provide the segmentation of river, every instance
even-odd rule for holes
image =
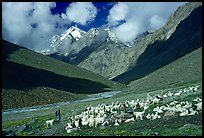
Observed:
[[[28,112],[35,111],[44,110],[52,108],[55,108],[60,106],[69,104],[78,102],[91,101],[100,99],[105,98],[109,98],[116,94],[120,93],[122,91],[112,91],[108,92],[104,92],[93,94],[88,95],[87,98],[73,101],[69,102],[63,102],[51,104],[43,105],[29,107],[21,108],[17,108],[5,110],[6,111],[2,112],[3,115],[12,114],[23,112]]]

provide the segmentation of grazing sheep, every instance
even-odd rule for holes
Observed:
[[[82,114],[77,115],[75,116],[75,120],[81,119],[82,118]]]
[[[139,117],[141,121],[142,119],[143,121],[143,116],[145,112],[146,111],[141,111],[143,112],[133,112],[133,113],[136,118],[136,121]]]
[[[157,107],[152,110],[159,113],[163,113],[162,109],[159,109],[161,108],[157,106]]]
[[[50,124],[50,126],[53,126],[54,119],[50,120],[47,120],[46,122],[47,128]]]
[[[173,96],[173,93],[169,91],[168,90],[167,96],[169,97]]]
[[[174,100],[175,101],[172,101],[169,105],[173,106],[177,104],[178,102]]]
[[[67,127],[66,125],[65,130],[67,130],[73,128],[71,124],[72,123],[67,123]]]
[[[88,125],[89,121],[88,120],[89,116],[88,115],[84,115],[86,116],[83,116],[82,121],[83,122],[81,122],[83,126],[84,126]]]
[[[157,111],[156,113],[151,115],[151,120],[154,120],[158,118],[161,118],[160,114],[159,116]]]
[[[143,108],[144,112],[145,111],[149,108],[149,105],[146,103]]]
[[[75,120],[74,123],[76,128],[80,128],[81,124],[81,119],[77,119],[79,120]]]
[[[186,104],[182,107],[184,108],[188,109],[186,108],[191,108],[192,107],[192,103],[190,103],[187,101],[186,100]]]
[[[202,111],[202,102],[200,102],[195,105],[197,106],[196,110],[201,111]]]
[[[201,102],[202,100],[202,99],[198,97],[199,98],[194,99],[193,101],[197,102]]]
[[[109,125],[111,123],[107,120],[106,120],[100,125],[102,126]]]
[[[134,107],[137,103],[133,100],[129,101],[126,102],[128,103],[130,107]]]
[[[148,115],[146,117],[147,119],[151,119],[151,116],[148,112]]]
[[[78,130],[78,128],[70,128],[72,129],[68,129],[67,132],[67,133],[71,133]]]
[[[115,126],[119,126],[120,125],[117,119],[116,118],[114,125]]]
[[[155,97],[161,101],[163,100],[162,95],[161,97],[158,93]]]
[[[102,115],[104,116],[97,115],[95,118],[95,126],[96,128],[98,124],[102,124],[105,120],[106,118],[106,114]]]
[[[198,114],[198,111],[196,111],[191,108],[189,109],[190,113],[187,115],[193,115]]]
[[[166,98],[169,96],[166,94],[165,94],[161,97]]]
[[[188,110],[186,108],[186,110],[180,113],[179,115],[182,116],[187,116],[188,114]]]
[[[135,120],[133,116],[132,118],[125,120],[125,123],[132,122],[136,121]]]
[[[155,104],[158,104],[160,100],[160,99],[156,97],[152,100],[153,104],[157,103]]]
[[[175,92],[174,96],[178,96],[181,95],[182,91],[180,91],[176,93]]]
[[[199,86],[195,86],[193,90],[193,92],[197,91],[199,88]]]
[[[95,119],[93,115],[91,115],[88,119],[89,124],[88,122],[89,127],[94,127],[95,125]]]

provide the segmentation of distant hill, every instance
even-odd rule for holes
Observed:
[[[111,81],[101,76],[84,69],[62,62],[52,58],[32,51],[3,40],[2,41],[2,86],[3,90],[2,101],[4,109],[9,108],[28,106],[58,102],[63,101],[68,101],[80,98],[87,94],[100,92],[110,90],[121,89],[124,85]]]

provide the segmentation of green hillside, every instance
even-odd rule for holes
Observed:
[[[171,63],[146,76],[145,77],[131,82],[128,86],[129,86],[128,91],[130,92],[134,92],[141,93],[145,91],[149,91],[173,87],[180,86],[188,84],[198,83],[202,82],[202,47],[198,49]],[[125,93],[128,94],[128,93],[129,92]]]
[[[105,91],[110,90],[121,89],[124,85],[111,81],[101,76],[84,69],[56,60],[52,58],[15,45],[6,41],[2,40],[2,48],[3,46],[2,59],[3,66],[2,73],[2,81],[3,93],[2,97],[3,109],[18,107],[29,106],[58,102],[63,101],[68,101],[81,98],[87,94]]]

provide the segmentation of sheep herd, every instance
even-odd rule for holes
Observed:
[[[177,115],[182,116],[186,116],[198,114],[200,112],[202,112],[202,99],[198,97],[194,99],[190,102],[191,101],[181,101],[181,102],[174,100],[170,102],[165,105],[159,103],[164,103],[165,99],[174,96],[179,96],[183,94],[187,95],[186,94],[190,92],[196,92],[199,88],[199,86],[192,86],[181,89],[177,92],[173,92],[169,91],[166,93],[162,93],[151,96],[149,93],[145,99],[138,99],[129,101],[127,100],[123,103],[116,102],[109,105],[107,104],[98,104],[98,106],[94,107],[90,105],[86,106],[84,111],[82,113],[68,118],[68,122],[65,128],[68,134],[69,133],[88,127],[98,127],[113,126],[117,126],[126,123],[133,122],[145,119],[152,120],[158,119],[162,117],[168,119],[173,116]]]

